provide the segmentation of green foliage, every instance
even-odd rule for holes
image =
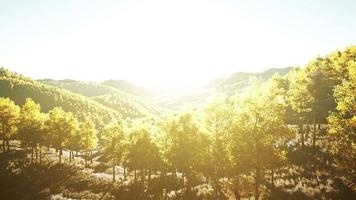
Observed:
[[[339,161],[339,166],[349,173],[353,174],[352,170],[356,167],[355,161],[356,157],[356,114],[356,61],[350,61],[348,67],[348,71],[347,76],[341,84],[337,85],[334,95],[336,99],[337,105],[337,111],[331,114],[328,119],[329,125],[329,133],[331,138],[334,139],[330,143],[329,147],[331,147],[333,153],[339,156],[338,163]]]
[[[148,125],[143,122],[136,122],[135,125],[130,132],[128,142],[129,142],[128,149],[127,157],[126,158],[128,167],[135,170],[139,169],[140,170],[146,169],[151,170],[157,170],[161,169],[161,161],[159,153],[159,150],[157,146],[153,141]]]
[[[45,138],[44,125],[45,120],[46,120],[45,116],[40,110],[40,105],[35,103],[32,99],[28,98],[25,103],[21,108],[20,116],[18,126],[18,138],[26,144],[33,147],[34,146],[38,144],[43,142]]]
[[[15,103],[8,98],[0,98],[0,122],[1,134],[1,138],[3,141],[3,151],[5,151],[5,143],[6,141],[9,147],[9,140],[12,139],[12,138],[15,133],[17,129],[16,125],[18,121],[19,114],[20,108],[14,104]]]
[[[104,150],[107,155],[110,159],[116,159],[117,162],[121,162],[123,156],[125,144],[125,136],[123,124],[119,122],[113,121],[104,128],[102,137],[103,141]]]
[[[23,104],[21,110],[10,98],[0,98],[0,122],[3,144],[9,143],[17,131],[19,141],[33,148],[43,144],[59,150],[59,161],[61,161],[62,150],[81,151],[86,153],[86,164],[91,151],[107,159],[100,160],[111,164],[113,178],[115,182],[117,164],[124,167],[124,186],[132,181],[126,177],[134,176],[134,182],[126,188],[122,185],[117,193],[111,189],[112,194],[124,193],[127,188],[138,193],[135,197],[149,199],[157,193],[157,198],[167,199],[171,190],[175,190],[175,198],[199,198],[195,191],[203,187],[202,183],[212,190],[210,199],[224,199],[226,193],[233,191],[236,198],[252,196],[252,184],[255,199],[268,198],[268,192],[272,196],[278,191],[296,191],[307,182],[316,182],[319,186],[324,185],[330,191],[341,191],[342,186],[354,181],[356,124],[356,46],[311,60],[305,67],[292,70],[285,76],[275,75],[266,82],[265,77],[250,79],[249,87],[234,96],[219,96],[202,107],[190,111],[164,115],[157,119],[151,118],[129,121],[122,120],[117,112],[106,107],[119,108],[120,113],[127,117],[144,116],[134,102],[130,105],[125,102],[132,99],[125,99],[117,92],[105,93],[116,89],[96,84],[91,91],[89,83],[79,83],[75,81],[66,81],[59,83],[63,87],[74,91],[84,87],[83,93],[94,98],[97,102],[61,89],[45,85],[5,70],[0,71],[0,80],[1,94],[11,97],[18,104]],[[320,189],[320,199],[328,199],[327,192]],[[136,183],[136,171],[141,172],[141,183]],[[24,105],[21,99],[34,96],[40,104],[36,104],[32,99],[26,98]],[[292,182],[296,185],[293,189],[287,188],[286,182]],[[41,113],[42,101],[49,114]],[[301,198],[308,196],[303,192],[299,191]],[[279,181],[275,183],[274,174],[278,175]],[[298,179],[289,177],[297,173]],[[342,181],[334,178],[333,176],[342,177]],[[334,182],[340,186],[332,186],[330,182]],[[60,107],[49,108],[56,105],[64,105]],[[113,117],[112,123],[106,123]],[[46,98],[41,98],[44,91]],[[242,82],[246,77],[240,76]],[[310,196],[319,199],[315,194]],[[270,72],[266,77],[272,76]]]
[[[101,120],[108,121],[115,117],[118,118],[122,116],[119,112],[115,111],[81,95],[70,92],[66,90],[44,84],[39,82],[15,73],[11,72],[8,70],[1,68],[0,71],[0,96],[7,97],[13,100],[16,104],[20,105],[24,104],[26,99],[29,98],[40,104],[43,111],[47,112],[55,107],[62,107],[62,109],[68,112],[71,112],[77,115],[81,115],[82,114],[91,118],[95,120]]]
[[[95,149],[97,145],[97,136],[95,126],[93,122],[89,119],[88,118],[81,122],[79,124],[79,134],[82,138],[81,141],[82,145],[81,145],[83,150],[87,151]]]
[[[142,102],[139,98],[124,92],[119,89],[102,84],[69,80],[60,80],[58,81],[47,79],[43,80],[40,80],[41,82],[58,87],[68,90],[72,92],[86,96],[107,107],[119,112],[123,117],[128,118],[134,118],[143,117],[151,114],[157,114],[157,112],[151,107]]]
[[[45,122],[46,130],[49,135],[48,139],[51,141],[51,146],[59,150],[59,162],[61,162],[61,157],[63,148],[68,147],[70,143],[69,138],[77,132],[78,128],[78,122],[76,118],[74,117],[72,113],[68,113],[64,111],[63,110],[63,109],[59,107],[55,107],[54,109],[49,112],[49,117],[47,121]]]

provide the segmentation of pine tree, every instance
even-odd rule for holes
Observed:
[[[19,115],[20,109],[13,101],[8,98],[0,98],[0,120],[1,136],[2,141],[3,139],[2,148],[4,153],[6,151],[5,147],[7,143],[7,150],[9,150],[9,143],[10,141],[13,137],[16,132],[18,119]]]
[[[38,150],[38,145],[40,145],[39,150],[40,156],[41,158],[41,144],[43,140],[44,136],[44,124],[45,116],[40,110],[40,105],[35,103],[32,99],[28,98],[25,103],[21,108],[21,109],[18,126],[18,136],[19,138],[25,146],[29,146],[31,148],[30,150],[31,158],[31,162],[32,164],[34,153],[35,150],[36,154],[36,159],[39,157],[37,156]]]

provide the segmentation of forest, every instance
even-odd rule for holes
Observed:
[[[2,142],[0,154],[0,199],[77,199],[164,200],[269,199],[273,200],[286,199],[297,200],[322,199],[356,199],[356,45],[314,58],[304,66],[290,68],[282,74],[274,74],[264,77],[247,74],[248,81],[241,85],[238,77],[229,80],[229,85],[217,92],[207,101],[173,110],[163,109],[139,96],[137,91],[133,94],[108,84],[78,82],[74,81],[35,80],[4,68],[0,69],[0,138]]]

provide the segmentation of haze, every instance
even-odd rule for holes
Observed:
[[[140,85],[185,87],[197,86],[217,77],[230,75],[240,71],[262,71],[272,67],[282,67],[302,65],[319,54],[322,55],[335,49],[341,49],[356,42],[356,25],[352,19],[356,19],[356,3],[352,1],[328,1],[328,6],[322,1],[210,1],[166,1],[63,1],[2,1],[0,3],[0,65],[20,73],[24,73],[34,78],[75,79],[89,81],[102,81],[108,79],[124,79]]]

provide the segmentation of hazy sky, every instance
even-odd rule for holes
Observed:
[[[228,1],[160,0],[134,1],[106,0],[91,1],[87,0],[42,0],[0,0],[0,65],[35,78],[49,78],[62,79],[67,78],[83,80],[100,81],[107,79],[124,79],[141,85],[178,86],[198,85],[216,77],[225,76],[241,71],[262,71],[271,67],[284,67],[304,64],[312,58],[356,43],[356,0],[350,0],[293,0]]]

